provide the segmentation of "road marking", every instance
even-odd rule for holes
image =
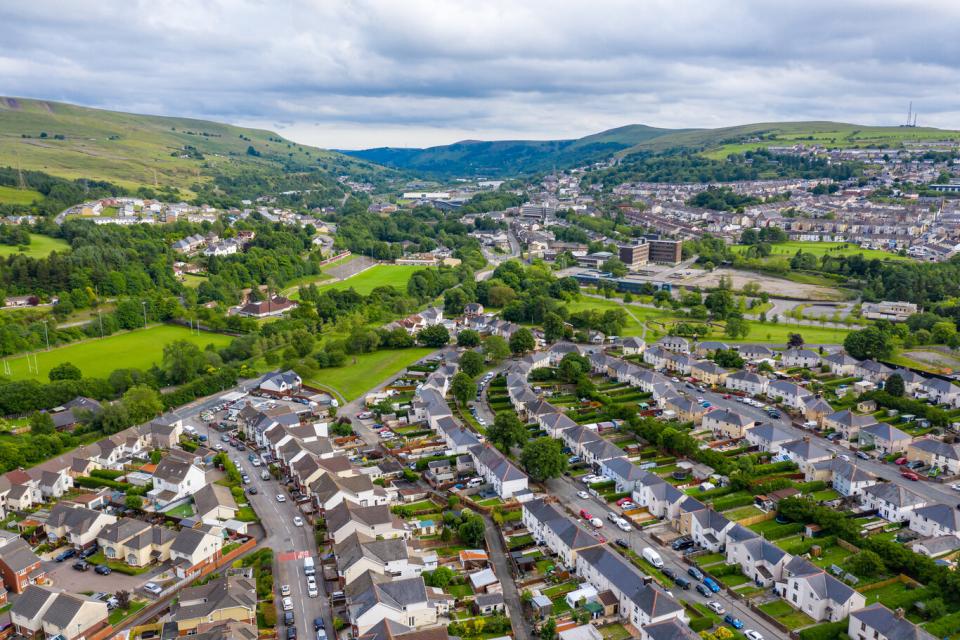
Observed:
[[[311,555],[309,551],[292,551],[276,555],[278,560],[282,562],[286,562],[291,561],[302,559],[310,556]]]

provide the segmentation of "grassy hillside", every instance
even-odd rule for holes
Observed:
[[[714,129],[697,129],[675,132],[647,140],[643,140],[618,154],[622,156],[640,152],[654,152],[680,148],[704,151],[704,155],[716,159],[721,159],[732,153],[771,146],[791,145],[800,142],[841,148],[896,146],[908,141],[939,140],[960,140],[960,132],[933,128],[912,128],[893,126],[883,127],[821,121],[806,122],[762,123]],[[758,141],[752,140],[759,137],[764,138]]]
[[[38,170],[61,177],[106,180],[128,188],[173,186],[189,192],[193,184],[209,182],[216,175],[234,177],[249,172],[286,172],[318,170],[332,177],[345,173],[376,174],[380,169],[338,153],[294,143],[271,132],[194,119],[141,115],[94,109],[54,102],[0,96],[0,165]]]
[[[576,166],[610,157],[613,153],[681,130],[660,129],[643,125],[629,125],[577,139],[536,141],[528,140],[496,141],[463,141],[452,144],[421,149],[413,148],[391,148],[387,147],[343,152],[349,155],[394,168],[441,176],[469,175],[507,177],[522,173],[531,173]]]

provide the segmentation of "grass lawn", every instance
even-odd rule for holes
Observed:
[[[463,584],[459,585],[449,585],[447,589],[448,594],[454,597],[459,598],[465,597],[473,594],[473,590],[470,584]]]
[[[134,576],[142,574],[150,570],[151,566],[136,567],[119,560],[108,560],[101,550],[86,559],[89,564],[96,565],[105,564],[116,572]]]
[[[851,331],[847,329],[833,328],[819,326],[790,324],[753,321],[749,321],[749,334],[745,339],[732,341],[722,337],[726,342],[766,343],[785,344],[790,333],[800,333],[807,344],[841,344]],[[716,333],[714,337],[721,337],[721,333]]]
[[[165,512],[167,515],[178,518],[188,518],[194,515],[194,509],[192,503],[185,503],[171,510]]]
[[[133,614],[137,613],[146,606],[147,602],[144,600],[132,600],[128,609],[122,609],[118,608],[114,610],[109,614],[108,619],[109,624],[114,625]]]
[[[15,379],[37,378],[46,381],[50,368],[64,362],[70,362],[80,368],[85,377],[96,377],[105,378],[119,366],[148,370],[152,364],[161,362],[164,345],[179,340],[187,340],[202,348],[211,343],[218,347],[223,347],[230,343],[232,337],[220,334],[203,332],[197,337],[187,328],[171,325],[156,325],[149,328],[120,333],[101,339],[92,339],[36,353],[39,372],[29,372],[26,356],[22,355],[7,358],[11,368],[10,378]]]
[[[904,600],[907,595],[908,589],[904,583],[898,582],[876,589],[861,591],[866,600],[866,606],[879,602],[892,609],[896,609]]]
[[[695,558],[695,564],[700,567],[703,567],[725,562],[725,555],[721,553],[715,553],[711,554],[702,555]]]
[[[352,400],[380,384],[411,364],[433,352],[432,348],[411,348],[398,350],[382,350],[349,358],[344,366],[320,370],[315,377],[305,380],[306,384],[328,389],[332,389],[340,394],[347,400]]]
[[[14,187],[6,186],[0,186],[0,204],[28,205],[35,201],[41,201],[45,197],[40,193],[30,189],[18,189]]]
[[[730,520],[735,521],[757,515],[759,515],[763,512],[758,508],[752,505],[748,505],[723,512],[723,515]]]
[[[828,501],[836,499],[840,496],[834,489],[825,489],[820,491],[814,492],[811,496],[814,500],[819,501]]]
[[[326,285],[321,285],[317,287],[322,291],[330,289],[345,290],[352,288],[358,293],[366,296],[374,289],[381,286],[393,286],[402,292],[406,292],[407,283],[412,274],[425,268],[416,266],[396,265],[376,265],[346,280]]]
[[[183,282],[186,287],[191,288],[195,288],[200,287],[198,286],[209,279],[205,276],[187,273],[183,275]]]
[[[605,640],[626,640],[632,637],[630,632],[621,624],[616,623],[616,624],[607,625],[598,629]]]
[[[502,500],[498,497],[489,498],[484,500],[477,501],[477,504],[481,506],[496,506],[502,504]]]
[[[41,258],[45,257],[54,251],[69,251],[70,245],[64,240],[42,235],[30,233],[31,242],[23,255],[34,258]],[[0,245],[0,257],[6,257],[10,255],[21,253],[16,245]]]
[[[829,255],[835,257],[860,254],[866,259],[895,260],[908,261],[913,259],[882,250],[868,249],[863,249],[853,243],[839,242],[815,242],[789,241],[782,243],[771,245],[771,257],[792,257],[798,250],[818,256]],[[738,254],[747,251],[747,245],[734,245],[731,249]]]
[[[801,628],[815,624],[814,620],[802,612],[794,609],[788,604],[782,600],[779,600],[758,606],[760,610],[777,619],[783,624],[791,629]]]
[[[259,520],[254,510],[249,506],[243,506],[238,509],[236,519],[242,522],[258,522]]]

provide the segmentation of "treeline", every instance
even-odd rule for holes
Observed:
[[[25,215],[54,216],[69,207],[91,199],[120,196],[127,193],[125,189],[109,182],[85,179],[67,180],[38,171],[18,170],[12,167],[0,167],[0,186],[19,187],[23,177],[23,183],[27,188],[38,192],[44,196],[42,200],[27,205],[9,204],[0,204],[0,215]]]
[[[495,191],[486,191],[475,194],[463,206],[459,211],[462,214],[490,212],[491,211],[502,211],[508,208],[517,207],[524,203],[527,200],[523,194],[516,194],[501,188]]]

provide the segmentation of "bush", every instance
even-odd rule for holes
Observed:
[[[90,476],[100,478],[111,480],[115,480],[120,477],[126,474],[126,472],[121,470],[99,469],[95,469],[90,472]]]
[[[764,533],[764,537],[769,540],[778,540],[798,533],[804,530],[805,525],[798,523],[790,523],[768,529]]]
[[[689,626],[694,632],[704,631],[711,628],[713,625],[713,620],[705,616],[691,619]]]
[[[261,611],[264,627],[269,628],[277,627],[277,615],[276,608],[272,602],[261,602]]]
[[[751,495],[744,495],[742,496],[735,496],[713,500],[713,509],[719,512],[739,507],[753,504],[755,498]]]
[[[112,480],[101,478],[80,476],[74,479],[74,484],[81,487],[94,489],[103,487],[110,488],[120,491],[124,491],[128,488],[128,484],[117,482]]]
[[[799,636],[800,640],[840,640],[842,635],[845,635],[848,628],[848,623],[846,620],[834,623],[825,623],[805,629],[799,632]]]

